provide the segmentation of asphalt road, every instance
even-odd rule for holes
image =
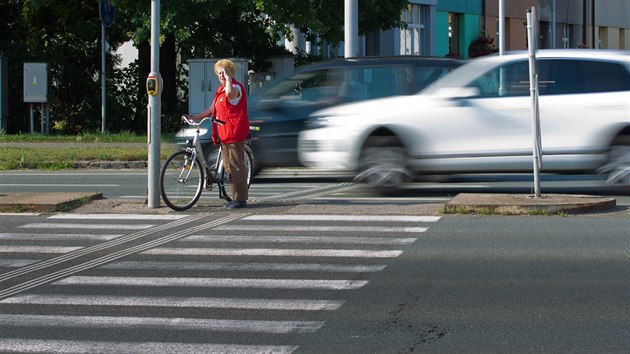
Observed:
[[[211,212],[159,215],[117,215],[73,214],[0,216],[0,328],[0,352],[51,350],[87,352],[215,352],[264,353],[549,352],[626,352],[630,351],[629,281],[627,276],[630,251],[630,218],[601,215],[557,217],[462,216],[334,214],[334,208],[322,209],[297,203],[254,214],[213,208]]]
[[[143,169],[102,170],[98,169],[79,169],[64,171],[0,171],[0,192],[101,192],[105,198],[145,199],[147,191],[147,171]],[[459,175],[433,181],[424,181],[410,185],[399,197],[430,201],[444,201],[459,193],[533,193],[531,175]],[[254,179],[250,191],[251,198],[266,199],[290,198],[300,191],[305,191],[301,198],[309,195],[308,191],[348,183],[352,180],[349,176],[318,173],[306,170],[280,170],[265,171]],[[607,186],[600,176],[542,175],[541,191],[545,193],[602,195],[615,197],[619,205],[630,205],[630,189]],[[331,189],[330,193],[313,193],[316,198],[348,199],[365,198],[380,200],[393,200],[379,195],[368,189],[360,187],[341,190]],[[213,192],[204,192],[202,200],[212,200],[218,195]]]

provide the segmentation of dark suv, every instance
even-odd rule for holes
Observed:
[[[298,159],[297,144],[298,135],[309,115],[318,110],[340,104],[354,102],[388,96],[414,94],[464,62],[455,59],[413,56],[393,56],[389,57],[363,57],[335,59],[299,67],[290,75],[280,79],[263,91],[248,98],[249,119],[262,129],[252,134],[259,138],[252,144],[255,160],[256,172],[263,168],[274,167],[302,167]],[[210,134],[206,134],[202,139],[210,140]]]

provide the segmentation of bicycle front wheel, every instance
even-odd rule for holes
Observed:
[[[189,209],[197,202],[201,195],[203,188],[204,176],[200,161],[193,161],[191,153],[183,150],[175,153],[167,159],[161,171],[160,182],[161,194],[164,201],[171,209],[178,211]]]
[[[221,164],[218,171],[217,175],[219,176],[218,183],[221,193],[224,197],[231,198],[231,186],[230,182],[229,177],[222,164]],[[245,145],[244,152],[244,162],[246,171],[247,181],[248,189],[251,183],[252,174],[255,167],[255,163],[253,154],[249,146]]]

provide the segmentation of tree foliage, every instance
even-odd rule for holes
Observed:
[[[4,19],[0,25],[0,55],[9,58],[9,132],[28,131],[28,107],[23,101],[23,62],[45,62],[49,64],[49,104],[54,130],[69,133],[99,131],[101,119],[101,24],[98,11],[99,0],[0,0],[0,7]],[[263,71],[270,56],[287,53],[280,44],[280,33],[291,36],[289,29],[292,24],[311,37],[337,45],[343,38],[343,0],[192,0],[188,1],[160,1],[160,71],[164,80],[162,99],[163,124],[169,127],[169,117],[185,111],[186,102],[184,80],[186,72],[181,64],[192,58],[219,57],[242,57],[250,59],[250,70]],[[107,130],[144,132],[146,128],[146,94],[144,84],[150,68],[150,42],[151,2],[144,0],[110,0],[116,7],[115,23],[107,30],[108,42],[112,50],[107,53]],[[407,0],[359,0],[359,34],[401,26],[400,13],[407,5]],[[119,59],[112,51],[130,39],[139,50],[139,59],[127,68],[118,68]]]

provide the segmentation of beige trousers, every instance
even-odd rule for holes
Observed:
[[[247,172],[245,164],[245,154],[244,149],[245,141],[228,144],[221,144],[222,149],[221,156],[224,166],[224,168],[230,180],[230,191],[232,200],[237,201],[245,201],[248,199],[248,195]]]

